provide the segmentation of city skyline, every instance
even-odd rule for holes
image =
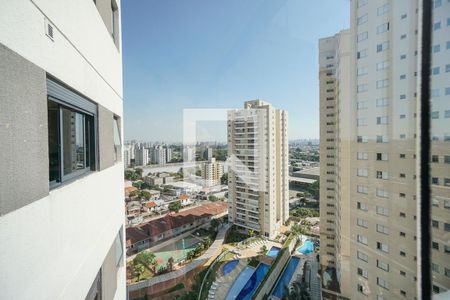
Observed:
[[[311,76],[318,67],[316,40],[348,26],[348,3],[344,1],[328,1],[318,4],[284,0],[280,1],[249,2],[233,1],[222,4],[202,1],[186,4],[168,1],[162,2],[150,1],[145,3],[137,1],[123,3],[124,75],[124,138],[151,141],[164,140],[171,142],[182,141],[182,127],[183,109],[194,108],[239,108],[242,102],[254,99],[261,99],[289,112],[291,117],[291,128],[288,139],[309,138],[319,138],[319,98],[317,77]],[[220,135],[226,141],[226,126],[218,130],[214,128],[207,129],[215,136]],[[330,10],[323,10],[322,6],[328,6]],[[306,30],[312,27],[316,30]]]

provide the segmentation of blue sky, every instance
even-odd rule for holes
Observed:
[[[289,139],[319,138],[318,42],[319,38],[331,35],[349,26],[349,0],[326,0],[316,1],[294,0],[129,0],[122,1],[122,19],[124,82],[124,122],[125,138],[152,141],[182,141],[183,108],[241,108],[244,101],[259,98],[272,103],[275,107],[287,110],[289,114]],[[216,125],[210,132],[216,132],[217,140],[224,139],[226,127]]]

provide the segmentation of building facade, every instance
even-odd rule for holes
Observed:
[[[349,30],[319,41],[321,123],[321,225],[321,251],[322,268],[328,281],[324,283],[324,299],[343,297],[354,299],[392,299],[417,297],[417,232],[416,159],[418,152],[416,137],[416,129],[420,121],[417,112],[417,104],[420,48],[419,43],[422,28],[418,27],[420,11],[418,1],[374,1],[360,0],[351,2],[351,25]],[[450,288],[449,242],[450,230],[450,143],[450,107],[449,103],[450,93],[449,77],[450,73],[450,3],[434,0],[431,91],[432,103],[432,194],[433,198],[432,248],[433,293],[442,293]]]
[[[122,140],[122,57],[119,0],[75,1],[31,1],[19,0],[0,3],[0,135],[2,152],[7,159],[1,159],[0,192],[0,267],[9,272],[0,281],[1,299],[126,299],[124,255],[124,226]]]
[[[149,149],[144,147],[145,146],[141,145],[139,146],[135,146],[135,165],[138,166],[146,166],[149,162],[150,161],[149,156]]]
[[[262,235],[272,237],[276,235],[280,227],[289,218],[288,161],[288,138],[287,133],[288,127],[287,112],[273,107],[268,103],[258,100],[246,101],[243,109],[229,110],[228,115],[228,154],[230,159],[229,174],[229,221],[239,228],[256,232]]]
[[[224,170],[224,168],[223,164],[216,161],[215,158],[211,158],[210,161],[206,162],[201,165],[201,176],[204,181],[206,186],[212,186],[219,185],[221,182],[221,178],[223,174]]]

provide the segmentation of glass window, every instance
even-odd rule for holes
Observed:
[[[93,116],[84,113],[73,108],[70,108],[50,100],[48,102],[48,122],[49,144],[49,165],[50,185],[53,186],[65,180],[82,174],[91,169],[95,169],[95,145]]]
[[[360,42],[366,40],[368,37],[368,32],[366,31],[364,32],[363,32],[357,35],[357,42]]]
[[[433,24],[433,30],[437,30],[441,29],[441,22],[440,21]]]

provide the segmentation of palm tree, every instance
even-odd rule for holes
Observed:
[[[167,265],[167,269],[170,271],[172,271],[174,266],[174,258],[172,257],[171,256],[168,260]]]
[[[137,276],[137,281],[140,281],[140,277],[144,274],[145,270],[144,266],[140,263],[134,263],[134,261],[133,260],[132,269],[132,274],[133,272],[134,276]]]
[[[260,250],[262,254],[266,253],[267,252],[267,248],[266,245],[262,245],[264,246],[261,246]]]
[[[133,264],[140,264],[149,270],[154,272],[154,267],[156,263],[155,256],[156,255],[150,252],[143,251],[143,252],[138,253],[133,260]],[[150,269],[150,265],[154,266],[153,267],[153,270]]]

